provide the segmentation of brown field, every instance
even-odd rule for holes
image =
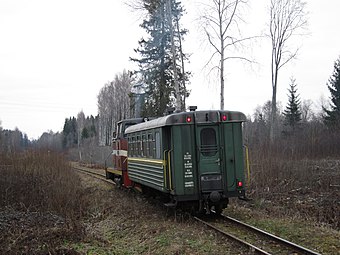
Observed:
[[[340,231],[340,160],[332,159],[311,160],[307,159],[301,160],[287,160],[283,158],[268,157],[259,159],[255,158],[252,165],[250,182],[248,190],[249,196],[254,200],[247,205],[254,209],[262,209],[274,215],[281,216],[298,217],[325,225]]]
[[[1,176],[0,183],[0,192],[1,196],[0,205],[0,232],[2,233],[0,239],[0,254],[39,254],[40,251],[48,251],[59,245],[68,239],[75,240],[79,240],[83,237],[84,231],[84,227],[81,222],[88,206],[86,197],[79,177],[75,172],[70,170],[69,164],[65,161],[63,156],[59,154],[44,152],[29,152],[20,154],[4,155],[0,156],[1,160],[0,171]]]
[[[0,177],[0,233],[0,254],[245,254],[249,253],[193,221],[187,213],[168,211],[156,200],[145,197],[132,191],[121,190],[112,185],[79,174],[72,170],[62,155],[44,152],[33,152],[1,158]],[[340,248],[338,242],[340,238],[339,227],[339,187],[340,165],[338,160],[301,161],[265,160],[253,158],[252,162],[250,183],[248,194],[253,201],[244,202],[233,199],[225,213],[251,223],[325,254],[336,254]]]

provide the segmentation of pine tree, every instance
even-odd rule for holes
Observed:
[[[187,32],[187,30],[179,29],[178,23],[183,13],[183,9],[180,4],[174,0],[144,0],[144,8],[148,13],[147,17],[140,26],[149,34],[148,38],[142,38],[139,42],[139,48],[134,51],[139,54],[140,58],[129,58],[133,61],[137,62],[139,66],[137,73],[139,73],[146,88],[146,101],[142,115],[147,116],[162,116],[168,107],[174,106],[176,98],[175,81],[178,80],[180,97],[178,100],[184,101],[184,97],[188,95],[185,87],[185,83],[188,79],[188,72],[183,73],[183,63],[180,58],[186,55],[182,53],[181,44],[183,37]],[[169,16],[168,7],[169,1],[171,6],[171,14],[172,20],[169,20]],[[175,46],[175,62],[173,52],[172,46]],[[174,68],[174,62],[176,67]]]
[[[288,103],[285,110],[284,110],[283,114],[285,118],[285,125],[289,126],[294,132],[296,128],[300,122],[302,118],[302,117],[300,109],[300,102],[299,95],[297,95],[296,81],[294,78],[290,78],[290,88],[287,90],[289,91],[288,98],[289,98]]]
[[[330,77],[327,85],[329,90],[331,94],[330,99],[331,99],[330,108],[331,109],[328,109],[324,108],[325,115],[324,116],[324,121],[327,126],[335,128],[340,128],[340,56],[336,61],[334,65],[334,71],[331,77]]]
[[[82,130],[81,135],[81,139],[83,140],[89,138],[89,133],[87,128],[85,126]]]

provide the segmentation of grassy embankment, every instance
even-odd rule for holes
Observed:
[[[194,222],[188,217],[184,219],[170,213],[139,195],[117,189],[110,185],[87,177],[79,177],[74,171],[70,171],[69,165],[61,155],[47,152],[32,152],[1,158],[0,169],[1,176],[0,183],[0,232],[0,254],[173,254],[235,254],[235,248],[240,254],[248,252],[233,246],[210,231]],[[308,160],[287,160],[283,158],[266,157],[258,158],[252,155],[252,178],[249,189],[250,195],[255,199],[250,203],[240,203],[237,207],[234,200],[225,212],[286,238],[326,254],[336,254],[340,235],[337,230],[338,204],[337,184],[339,179],[339,162],[335,160],[312,161]]]
[[[69,165],[60,154],[45,152],[28,152],[19,154],[5,155],[0,155],[0,172],[1,176],[0,181],[0,230],[1,234],[0,241],[0,254],[46,254],[50,253],[55,254],[59,253],[55,248],[66,240],[79,240],[84,235],[84,230],[80,220],[84,215],[84,210],[87,206],[84,192],[81,186],[80,179],[74,171],[70,171]]]

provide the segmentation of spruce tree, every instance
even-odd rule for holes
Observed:
[[[285,118],[285,125],[289,126],[292,130],[292,131],[296,131],[295,130],[302,118],[301,116],[299,95],[297,95],[297,90],[295,80],[294,78],[290,78],[290,87],[288,90],[289,92],[288,97],[289,97],[288,101],[288,105],[287,105],[285,110],[284,110],[283,114]]]
[[[66,117],[65,121],[62,134],[63,136],[63,146],[64,148],[68,148],[72,147],[76,144],[77,144],[78,137],[77,130],[77,125],[76,118],[74,117],[67,119]]]
[[[81,133],[81,139],[84,140],[88,138],[89,138],[89,133],[87,128],[85,127],[84,127]]]
[[[145,87],[146,93],[146,99],[144,108],[142,114],[144,116],[162,116],[168,107],[173,107],[176,99],[175,86],[175,76],[179,82],[179,86],[181,97],[179,100],[184,101],[184,97],[188,95],[183,81],[188,81],[188,72],[183,73],[183,63],[180,58],[186,55],[182,53],[181,44],[183,37],[188,31],[183,29],[178,29],[178,24],[180,19],[183,14],[183,9],[180,4],[173,0],[144,0],[144,9],[147,11],[147,15],[141,26],[148,34],[148,38],[142,38],[139,42],[139,48],[134,50],[139,56],[139,58],[129,58],[133,61],[137,62],[139,70],[136,71],[140,76]],[[172,43],[175,45],[176,75],[173,66],[173,60]],[[171,10],[172,20],[169,20],[169,16],[167,10],[169,1],[171,2]],[[173,26],[171,31],[169,26]],[[173,40],[170,38],[173,34]]]
[[[325,115],[324,116],[324,121],[327,126],[334,128],[340,128],[340,56],[335,62],[334,67],[334,71],[331,77],[330,77],[327,85],[329,90],[331,94],[330,99],[331,99],[330,108],[331,109],[328,109],[324,108]]]

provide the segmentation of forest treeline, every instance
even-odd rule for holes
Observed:
[[[255,150],[267,148],[269,152],[276,152],[295,157],[315,157],[338,156],[340,151],[340,58],[335,61],[333,73],[325,84],[331,93],[328,104],[318,107],[310,100],[301,101],[296,80],[291,78],[288,91],[288,102],[286,106],[278,107],[277,116],[276,139],[274,143],[269,140],[271,112],[271,102],[269,101],[257,107],[252,115],[248,115],[248,120],[245,126],[245,143]],[[13,130],[5,130],[0,126],[0,152],[5,153],[25,150],[31,148],[40,148],[52,150],[66,150],[72,148],[85,148],[110,145],[116,123],[122,119],[135,117],[141,114],[139,110],[143,101],[133,84],[135,84],[126,70],[116,75],[115,79],[105,84],[98,94],[98,116],[86,116],[82,110],[75,116],[71,116],[65,119],[62,132],[55,133],[51,131],[43,133],[39,139],[30,142],[26,134],[17,129]]]
[[[88,117],[82,110],[75,116],[66,116],[62,131],[57,133],[50,131],[43,133],[39,139],[31,141],[19,130],[3,130],[0,122],[0,151],[5,153],[37,147],[52,150],[77,150],[79,159],[84,161],[87,148],[96,148],[110,146],[113,132],[118,121],[128,118],[141,117],[162,117],[170,106],[181,112],[187,108],[186,99],[191,93],[187,88],[191,74],[185,67],[189,60],[190,54],[184,53],[182,45],[188,32],[181,23],[181,18],[187,13],[180,2],[173,0],[143,0],[129,3],[143,18],[140,26],[145,32],[129,60],[138,66],[132,71],[125,70],[115,75],[114,80],[106,82],[97,94],[98,115]],[[309,100],[300,101],[303,96],[299,94],[298,82],[293,77],[287,86],[288,90],[288,104],[282,107],[276,102],[277,80],[279,70],[293,59],[297,53],[286,55],[291,37],[301,35],[300,29],[306,29],[308,17],[304,10],[305,4],[299,0],[272,0],[269,10],[270,26],[266,28],[270,33],[269,40],[285,42],[269,50],[279,58],[272,60],[272,81],[273,97],[267,102],[260,102],[254,113],[248,116],[248,121],[245,125],[245,142],[253,149],[265,148],[270,152],[279,151],[290,155],[323,156],[335,155],[339,151],[340,93],[340,57],[335,63],[333,73],[325,84],[330,92],[330,100],[321,107]],[[203,32],[214,52],[208,62],[212,64],[214,70],[219,70],[217,76],[221,78],[221,110],[224,110],[224,62],[236,59],[249,62],[254,62],[247,56],[237,54],[238,43],[253,40],[254,36],[243,36],[237,27],[237,33],[229,24],[242,22],[243,1],[216,1],[217,5],[207,5],[201,18]],[[213,31],[224,31],[220,36],[213,37]],[[277,31],[277,24],[286,24],[283,30]],[[293,17],[300,23],[288,22]],[[94,153],[88,154],[92,161]],[[288,15],[274,15],[281,12]],[[216,17],[225,17],[218,21]]]
[[[278,107],[277,115],[278,123],[276,129],[276,140],[272,144],[270,137],[271,102],[269,101],[257,107],[252,115],[248,115],[248,120],[245,124],[244,133],[245,143],[250,147],[251,151],[258,151],[267,152],[263,155],[274,154],[288,156],[292,158],[310,158],[333,157],[339,156],[340,146],[340,58],[335,62],[333,73],[325,84],[329,89],[331,95],[327,106],[325,105],[317,107],[315,103],[310,100],[301,101],[297,81],[292,77],[288,88],[288,102],[286,106]],[[13,131],[0,128],[0,152],[5,153],[25,150],[29,148],[40,148],[61,151],[71,149],[85,152],[103,146],[109,146],[116,123],[122,119],[136,117],[140,104],[138,94],[133,86],[134,82],[126,71],[116,75],[115,79],[105,84],[98,94],[98,116],[86,116],[82,110],[75,116],[71,116],[65,119],[62,132],[54,133],[52,131],[43,133],[40,138],[31,142],[26,135],[17,129]],[[86,161],[91,159],[78,153],[77,156]]]

